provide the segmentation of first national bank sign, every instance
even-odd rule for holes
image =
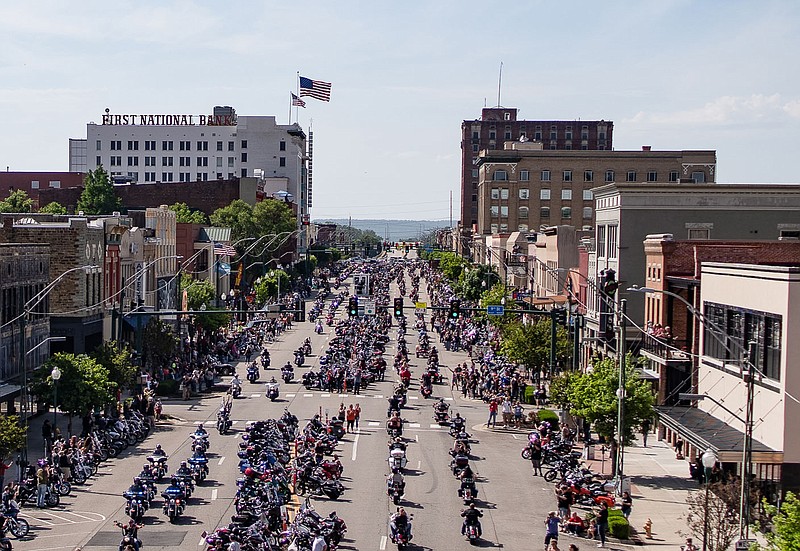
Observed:
[[[102,116],[102,125],[127,125],[150,126],[237,126],[237,117],[234,115],[176,115],[110,114],[107,113]]]

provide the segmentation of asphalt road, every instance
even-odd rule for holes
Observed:
[[[387,381],[369,386],[360,396],[306,391],[300,384],[281,385],[281,398],[273,403],[265,398],[263,384],[244,383],[242,396],[232,407],[233,431],[222,437],[213,429],[220,393],[189,402],[166,401],[163,411],[177,420],[160,425],[144,443],[102,466],[97,477],[62,500],[62,506],[51,510],[24,509],[32,525],[32,538],[17,545],[21,550],[71,549],[78,545],[100,549],[116,548],[120,536],[112,521],[125,521],[123,493],[151,450],[160,442],[170,456],[170,470],[190,454],[189,434],[197,421],[209,421],[210,442],[210,477],[195,491],[184,516],[171,526],[161,512],[160,497],[145,518],[140,534],[146,549],[159,548],[201,550],[201,533],[227,523],[233,511],[233,498],[238,470],[237,446],[246,421],[280,416],[286,406],[303,421],[320,411],[334,415],[340,403],[362,405],[361,428],[341,441],[338,452],[344,465],[343,482],[347,490],[339,500],[315,499],[313,504],[322,515],[334,510],[347,522],[348,530],[342,549],[371,550],[391,549],[387,521],[394,507],[386,495],[384,479],[388,472],[385,422],[387,402],[395,377],[390,365],[395,342],[387,348]],[[446,429],[438,427],[432,417],[432,401],[441,396],[473,426],[473,469],[478,472],[479,508],[484,511],[482,547],[502,547],[515,550],[535,548],[543,542],[545,513],[555,507],[551,485],[531,476],[529,463],[519,458],[526,435],[483,428],[488,409],[483,402],[461,399],[460,394],[452,395],[447,377],[444,384],[434,386],[434,398],[426,400],[420,396],[414,381],[403,416],[408,422],[403,435],[409,440],[405,509],[413,515],[415,549],[470,549],[460,534],[462,502],[457,495],[458,483],[449,470],[451,440]],[[285,363],[304,339],[310,335],[315,353],[306,360],[306,366],[315,365],[331,334],[328,326],[323,335],[314,335],[312,322],[297,324],[270,347],[273,367],[267,373],[267,379]],[[462,353],[449,353],[438,344],[442,365],[451,366],[467,357]],[[425,361],[421,358],[412,373],[417,380]],[[413,350],[417,334],[409,331],[409,349]],[[306,368],[294,371],[298,380]],[[244,379],[243,362],[238,369]],[[425,300],[423,283],[420,300]]]

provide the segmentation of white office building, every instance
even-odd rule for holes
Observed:
[[[106,110],[99,123],[87,123],[86,139],[69,139],[70,170],[86,172],[102,165],[112,176],[115,182],[153,182],[162,183],[206,181],[244,177],[256,177],[263,181],[264,195],[280,194],[283,198],[287,192],[299,208],[298,219],[308,213],[310,192],[307,179],[306,135],[298,124],[278,125],[274,116],[237,116],[233,107],[215,107],[210,115],[183,115],[115,114]]]

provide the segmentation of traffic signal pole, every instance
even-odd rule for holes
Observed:
[[[550,359],[549,364],[550,378],[552,378],[556,372],[556,349],[557,327],[557,313],[556,309],[551,309],[550,312],[551,329],[550,334]]]

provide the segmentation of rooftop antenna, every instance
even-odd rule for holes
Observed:
[[[501,107],[501,91],[502,75],[503,63],[501,60],[500,65],[499,71],[498,88],[498,92],[497,107]]]

